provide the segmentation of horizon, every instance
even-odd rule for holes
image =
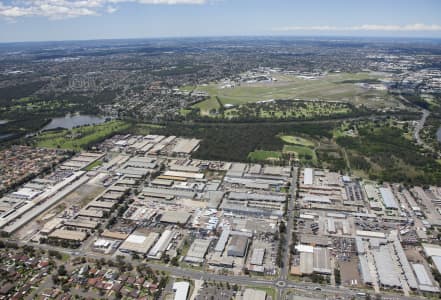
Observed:
[[[441,2],[434,0],[425,0],[421,1],[407,0],[400,1],[392,0],[386,1],[374,0],[369,3],[358,1],[349,2],[342,0],[333,1],[317,0],[311,2],[274,0],[103,0],[84,1],[76,0],[41,0],[37,1],[25,0],[18,1],[2,0],[0,4],[0,43],[55,41],[130,39],[258,36],[273,36],[368,37],[441,38],[441,22],[438,15],[441,10]]]
[[[414,41],[418,40],[423,41],[441,41],[441,37],[419,36],[364,36],[356,35],[348,36],[344,35],[340,36],[336,35],[229,35],[207,36],[200,35],[202,36],[173,36],[151,37],[135,37],[125,38],[121,37],[109,38],[74,39],[56,40],[35,40],[13,41],[0,42],[0,45],[15,44],[29,44],[60,43],[77,42],[122,41],[126,41],[171,40],[211,39],[250,39],[254,38],[273,39],[279,40],[283,39],[304,40],[325,40],[340,39],[354,42],[363,41],[375,42],[376,40],[384,42],[388,39],[392,39],[391,43],[398,41]]]

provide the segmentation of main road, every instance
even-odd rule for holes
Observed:
[[[327,298],[324,296],[330,296],[351,299],[359,293],[366,293],[366,290],[358,289],[354,288],[338,287],[307,282],[284,280],[280,280],[281,277],[288,278],[281,273],[279,278],[275,280],[246,276],[224,275],[191,269],[162,264],[160,263],[147,262],[140,260],[132,260],[131,257],[128,257],[134,267],[141,265],[148,266],[153,270],[166,272],[172,276],[196,280],[213,281],[247,286],[266,287],[271,287],[277,290],[277,300],[282,300],[283,292],[288,289],[304,293],[313,294],[317,297],[322,298]],[[21,246],[27,245],[46,250],[55,250],[61,253],[68,254],[73,256],[97,259],[116,260],[115,254],[112,256],[90,251],[78,250],[78,251],[42,244],[8,240],[16,243]],[[408,297],[399,294],[382,292],[382,296],[388,299],[405,300],[418,299],[415,297]],[[9,241],[5,238],[1,238],[0,240]]]

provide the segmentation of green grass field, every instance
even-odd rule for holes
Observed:
[[[207,92],[211,97],[205,101],[194,105],[200,108],[203,114],[207,114],[211,109],[217,109],[219,105],[215,98],[217,95],[223,104],[241,105],[246,103],[272,99],[298,99],[311,100],[316,99],[330,101],[342,101],[352,103],[356,105],[363,104],[369,107],[377,108],[384,107],[395,107],[399,105],[399,101],[387,95],[387,91],[373,90],[367,90],[358,86],[353,82],[357,81],[361,82],[379,79],[382,78],[377,74],[365,72],[351,74],[347,73],[330,74],[316,79],[305,79],[290,75],[275,74],[278,81],[257,83],[241,83],[241,85],[233,88],[226,88],[222,89],[218,84],[214,83],[203,86],[197,86],[194,90]]]
[[[315,145],[316,144],[312,141],[298,136],[286,135],[282,135],[280,136],[279,136],[285,143],[303,146],[310,147],[314,147]]]
[[[282,154],[281,152],[275,151],[256,150],[254,151],[249,153],[248,158],[252,161],[260,161],[277,160],[281,158]]]
[[[130,128],[131,124],[121,121],[111,121],[102,124],[86,126],[81,127],[70,130],[52,131],[44,132],[34,138],[35,146],[46,148],[56,148],[78,150],[84,149],[96,142],[117,133]]]

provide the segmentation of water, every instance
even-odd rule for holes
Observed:
[[[0,134],[0,141],[2,141],[11,137],[15,135],[12,133],[7,133],[5,134]]]
[[[106,117],[102,117],[91,115],[70,114],[63,117],[53,118],[50,123],[45,126],[42,130],[48,130],[58,128],[72,129],[74,127],[86,125],[99,124],[106,122]]]
[[[436,135],[438,142],[440,142],[441,144],[441,127],[439,127],[436,133]]]

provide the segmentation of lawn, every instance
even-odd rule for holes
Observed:
[[[303,146],[308,147],[313,147],[315,146],[314,142],[304,138],[298,136],[286,135],[280,135],[280,137],[285,143]]]
[[[260,161],[277,160],[281,158],[282,154],[281,152],[275,151],[256,150],[254,151],[249,153],[248,158],[252,161]]]
[[[87,148],[93,144],[108,137],[112,136],[112,135],[130,128],[131,124],[123,121],[112,121],[101,124],[85,126],[70,130],[52,131],[44,132],[34,137],[34,142],[37,147],[50,148],[57,148],[74,150],[78,151]]]

